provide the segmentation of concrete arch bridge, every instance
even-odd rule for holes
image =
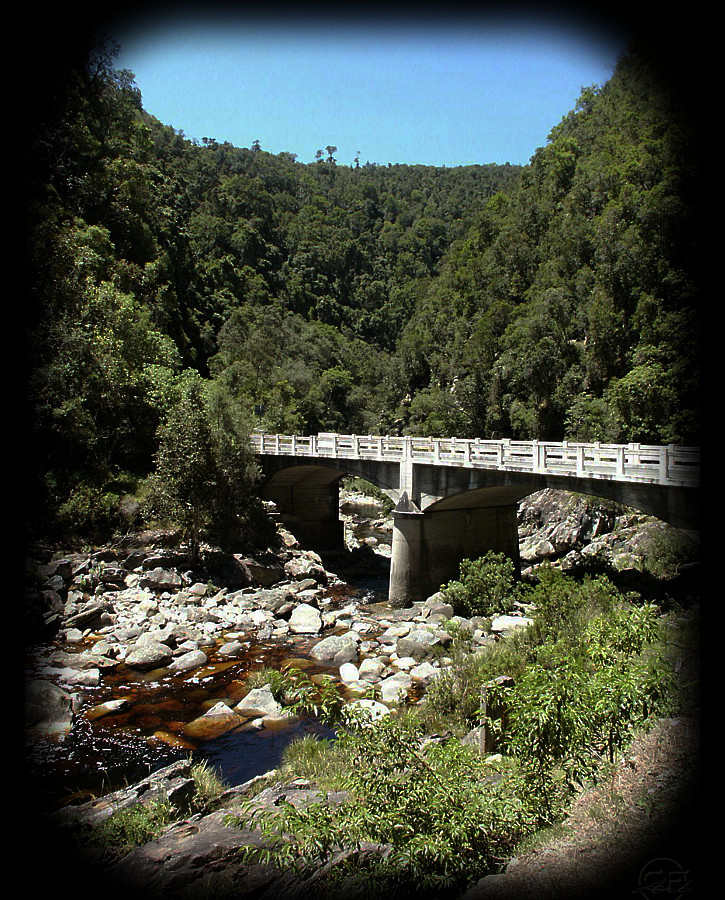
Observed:
[[[274,501],[284,521],[302,542],[315,550],[342,547],[344,540],[343,524],[339,517],[339,482],[346,475],[361,477],[380,488],[395,501],[389,594],[390,604],[402,606],[431,595],[445,582],[458,577],[461,559],[479,557],[489,550],[507,553],[519,567],[517,510],[520,499],[544,488],[563,489],[613,500],[656,517],[698,539],[700,450],[694,447],[499,440],[370,436],[327,434],[304,436],[254,433],[250,441],[263,469],[262,498]]]

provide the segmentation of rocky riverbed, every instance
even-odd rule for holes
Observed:
[[[113,810],[156,795],[183,797],[188,788],[191,756],[214,759],[215,751],[252,759],[252,768],[237,768],[225,806],[231,808],[248,795],[256,778],[274,766],[274,756],[254,755],[261,747],[280,746],[315,723],[292,719],[264,683],[250,690],[248,674],[264,666],[301,668],[313,676],[333,676],[346,699],[367,709],[370,715],[388,715],[397,705],[416,702],[449,661],[445,650],[452,638],[446,623],[457,618],[439,594],[405,609],[390,609],[379,595],[350,587],[362,576],[385,585],[387,522],[377,518],[378,538],[370,532],[370,509],[361,517],[348,497],[345,514],[350,551],[324,558],[300,547],[290,533],[279,527],[279,546],[262,555],[224,558],[210,552],[206,568],[188,569],[184,555],[163,533],[130,536],[112,546],[81,553],[33,552],[27,562],[26,632],[30,637],[26,661],[26,759],[41,785],[38,800],[44,811],[92,822],[101,820]],[[649,539],[664,526],[637,514],[552,491],[542,491],[521,506],[519,517],[521,555],[525,578],[545,559],[570,570],[596,554],[617,571],[637,570]],[[232,863],[241,841],[253,839],[223,826],[221,814],[175,826],[159,841],[132,854],[124,872],[167,895],[168,878],[193,885],[209,867],[232,873],[239,896],[243,885],[256,885],[254,896],[278,895],[284,886],[265,867],[247,871]],[[495,642],[504,632],[527,623],[526,609],[491,621],[463,620],[478,645]],[[315,786],[297,784],[263,790],[257,802],[277,804],[282,796],[308,803]],[[95,778],[87,784],[81,774],[90,768]]]
[[[453,609],[437,595],[403,610],[391,610],[383,603],[352,597],[344,582],[325,568],[316,553],[289,547],[273,560],[236,560],[245,587],[204,583],[174,566],[172,558],[151,550],[126,556],[102,550],[102,556],[65,556],[41,567],[44,602],[52,607],[45,624],[57,619],[57,639],[35,647],[28,659],[26,738],[35,743],[55,742],[56,756],[62,756],[63,744],[90,727],[126,729],[142,736],[151,744],[150,758],[164,759],[161,747],[188,752],[229,732],[255,734],[262,730],[283,729],[293,723],[265,686],[249,691],[245,676],[259,667],[295,667],[335,677],[345,697],[383,715],[391,706],[420,694],[446,663],[445,648],[452,638],[442,624],[453,617]],[[527,619],[501,616],[486,633],[473,621],[474,639],[483,642]],[[133,717],[133,706],[141,708],[143,714]]]

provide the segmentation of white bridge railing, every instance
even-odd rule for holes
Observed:
[[[423,464],[496,469],[521,472],[652,483],[673,486],[695,487],[699,485],[700,451],[698,447],[660,446],[636,444],[618,445],[614,444],[442,438],[343,435],[329,433],[307,436],[252,433],[251,440],[253,452],[260,454],[401,462],[405,460]]]

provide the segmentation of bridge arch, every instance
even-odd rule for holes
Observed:
[[[262,460],[263,480],[261,488],[261,498],[274,502],[282,520],[295,534],[302,544],[314,549],[336,549],[344,545],[344,526],[339,517],[339,487],[341,479],[347,476],[359,477],[378,487],[397,503],[400,497],[398,464],[378,465],[366,460],[301,459],[297,457],[274,456]]]
[[[492,470],[470,470],[449,468],[443,472],[430,466],[430,471],[421,478],[429,486],[429,493],[421,493],[421,510],[437,511],[492,505],[498,501],[502,503],[517,503],[526,496],[547,488],[583,494],[615,502],[654,517],[682,531],[695,540],[699,539],[699,511],[697,502],[693,502],[692,489],[644,482],[622,482],[611,479],[595,479],[549,474],[503,472]]]
[[[395,501],[389,599],[396,606],[427,597],[457,575],[460,560],[483,555],[487,550],[503,551],[519,565],[517,516],[519,502],[527,495],[549,487],[609,499],[661,519],[697,539],[699,528],[699,448],[526,442],[326,435],[309,436],[254,435],[252,443],[264,470],[263,498],[275,501],[281,515],[302,542],[321,549],[344,546],[343,525],[339,518],[339,483],[346,474],[361,477],[379,488]]]

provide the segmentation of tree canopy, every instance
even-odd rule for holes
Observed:
[[[197,143],[146,113],[132,73],[115,69],[116,48],[100,42],[56,71],[27,158],[27,458],[31,468],[29,507],[32,530],[64,528],[94,519],[99,529],[119,526],[118,498],[167,463],[179,422],[181,394],[203,386],[207,421],[212,397],[236,422],[230,433],[256,426],[272,431],[389,433],[698,444],[700,252],[695,204],[699,187],[696,147],[679,97],[635,48],[623,56],[607,84],[584,88],[574,109],[557,124],[527,166],[485,164],[449,168],[418,165],[338,164],[332,144],[306,165],[290,153],[270,154],[259,143],[243,149],[210,137]],[[226,450],[210,437],[218,465]]]

